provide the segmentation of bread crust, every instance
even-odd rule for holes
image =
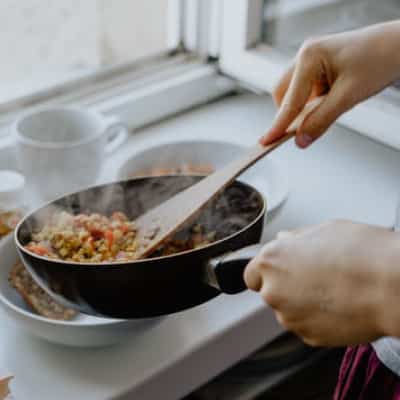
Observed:
[[[1,371],[1,367],[0,370],[0,400],[5,400],[10,393],[9,387],[9,383],[13,378],[13,376],[9,374],[4,373],[4,371]]]
[[[30,274],[21,262],[17,262],[11,270],[9,276],[9,282],[12,287],[16,289],[26,303],[33,311],[46,318],[58,320],[71,320],[77,315],[76,311],[67,308],[59,304],[41,288],[36,283]]]

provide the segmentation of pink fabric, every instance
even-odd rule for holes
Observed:
[[[338,381],[334,395],[334,400],[400,400],[400,378],[381,363],[371,345],[358,345],[360,346],[351,347],[346,350],[340,369]]]

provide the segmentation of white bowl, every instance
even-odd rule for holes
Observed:
[[[14,242],[13,234],[0,241],[0,258],[1,262],[0,271],[0,305],[11,320],[20,327],[26,331],[36,336],[51,342],[70,346],[91,347],[97,347],[115,344],[144,331],[152,326],[162,319],[158,318],[135,320],[123,320],[100,318],[79,314],[74,320],[68,321],[58,321],[39,316],[30,310],[21,297],[8,283],[8,276],[11,269],[19,259]]]
[[[154,168],[171,168],[183,165],[204,166],[210,166],[217,170],[244,152],[246,147],[227,142],[215,141],[195,141],[187,141],[171,142],[157,145],[146,149],[133,155],[124,162],[119,169],[117,175],[117,179],[125,179],[130,178],[134,174]],[[260,160],[252,167],[240,176],[239,180],[249,184],[256,188],[266,199],[269,212],[274,210],[282,204],[287,198],[289,191],[288,179],[283,167],[276,161],[268,157]]]

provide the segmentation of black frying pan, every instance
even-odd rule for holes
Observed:
[[[76,214],[82,212],[96,212],[107,215],[120,210],[132,219],[194,183],[202,177],[167,176],[165,177],[139,178],[95,187],[64,197],[47,205],[27,216],[18,226],[15,233],[16,244],[22,260],[37,282],[60,303],[91,315],[119,318],[144,318],[173,313],[198,305],[215,297],[221,293],[236,293],[245,289],[242,271],[256,249],[220,257],[224,254],[259,242],[263,229],[266,207],[262,195],[249,185],[237,181],[226,189],[223,195],[201,213],[198,220],[208,232],[215,231],[217,241],[201,248],[167,256],[129,262],[89,264],[68,262],[41,257],[23,248],[31,238],[32,231],[36,229],[45,216],[59,208]],[[188,235],[188,229],[183,229],[178,235]]]

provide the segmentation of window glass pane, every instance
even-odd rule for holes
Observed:
[[[167,50],[168,12],[169,0],[91,0],[77,1],[57,0],[1,0],[0,5],[0,24],[1,28],[0,43],[1,58],[0,69],[0,102],[84,73],[89,73],[104,67],[137,59]]]
[[[296,50],[306,38],[330,33],[334,33],[357,28],[384,21],[400,18],[400,2],[396,0],[298,0],[265,0],[265,6],[263,24],[263,38],[264,42],[278,48],[285,53],[294,54]]]
[[[302,43],[309,37],[345,31],[400,18],[400,1],[395,0],[297,0],[265,0],[263,20],[263,41],[268,44],[274,46],[282,52],[290,56],[294,55]],[[400,81],[396,81],[389,89],[384,91],[386,99],[399,106],[400,104]]]

